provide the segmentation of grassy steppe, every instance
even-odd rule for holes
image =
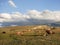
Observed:
[[[49,34],[46,36],[43,35],[46,34],[45,30],[46,30],[43,26],[43,29],[40,28],[34,29],[34,27],[38,27],[38,25],[36,26],[22,26],[10,27],[6,27],[0,28],[0,45],[60,45],[60,27],[57,27],[53,29],[50,29],[56,33],[54,34]],[[20,33],[18,34],[16,33],[20,32],[21,32],[24,31],[26,32],[24,32],[22,36]],[[32,30],[30,31],[28,31],[28,30]],[[47,29],[48,29],[48,28],[47,27]],[[26,31],[25,30],[27,30],[27,31]],[[3,33],[4,32],[6,33]]]

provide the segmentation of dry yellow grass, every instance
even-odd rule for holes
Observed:
[[[60,45],[60,27],[51,27],[46,25],[34,25],[34,26],[15,26],[15,27],[3,27],[3,28],[0,28],[0,45]],[[48,34],[46,33],[46,30],[50,30],[56,33],[55,34]],[[6,33],[3,33],[3,32],[6,32]],[[47,35],[46,34],[47,34]]]

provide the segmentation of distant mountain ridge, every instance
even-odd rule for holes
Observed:
[[[29,22],[11,22],[13,23],[9,22],[0,23],[0,27],[11,26],[20,26],[33,25],[43,25],[56,26],[60,26],[60,22],[56,22],[53,20],[29,20]]]
[[[51,26],[56,26],[60,27],[60,20],[59,22],[51,23]]]

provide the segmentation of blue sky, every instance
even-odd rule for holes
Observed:
[[[24,13],[29,10],[36,10],[41,11],[45,10],[49,9],[47,10],[53,10],[55,11],[58,10],[56,11],[60,10],[60,0],[12,0],[16,6],[16,7],[11,6],[8,2],[10,0],[0,0],[0,13],[10,13],[19,11],[20,12]]]
[[[35,24],[40,24],[43,23],[41,24],[50,23],[60,22],[60,0],[0,0],[0,26],[8,26],[21,25]]]

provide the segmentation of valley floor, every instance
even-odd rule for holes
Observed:
[[[56,27],[52,28],[51,27],[47,26],[41,26],[43,27],[39,26],[17,26],[15,27],[6,27],[0,28],[0,45],[60,45],[60,27]],[[51,28],[51,30],[55,32],[54,34],[49,34],[48,35],[45,31],[49,28]],[[44,36],[44,34],[47,34],[47,35]],[[38,27],[39,27],[39,28],[38,29]],[[21,33],[22,32],[24,33]]]

